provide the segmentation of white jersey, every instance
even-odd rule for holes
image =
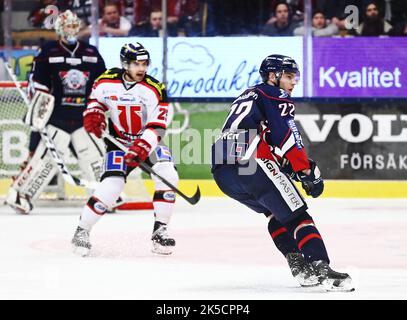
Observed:
[[[164,85],[152,77],[147,75],[143,81],[134,84],[130,86],[126,86],[123,79],[123,69],[114,68],[107,71],[96,80],[89,98],[88,108],[100,108],[109,114],[109,132],[118,138],[129,140],[133,140],[137,137],[141,137],[154,146],[159,135],[156,129],[166,129],[168,106],[166,99],[166,91]]]

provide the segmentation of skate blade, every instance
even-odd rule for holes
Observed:
[[[325,288],[326,291],[331,292],[352,292],[356,290],[352,284],[352,282],[351,278],[347,278],[338,285],[334,284],[335,280],[329,279],[323,281],[321,285]]]
[[[173,246],[163,246],[159,244],[155,243],[153,243],[151,251],[156,254],[161,255],[171,255],[173,252]]]
[[[76,255],[83,257],[88,257],[90,254],[90,249],[82,247],[79,247],[74,245],[72,246],[73,248],[73,253]]]

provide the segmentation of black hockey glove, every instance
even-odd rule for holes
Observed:
[[[281,172],[285,173],[289,178],[298,182],[300,182],[300,180],[297,175],[297,174],[293,169],[291,165],[288,160],[284,159],[283,158],[280,164],[280,168]]]
[[[299,180],[301,181],[303,189],[304,189],[307,195],[311,195],[314,199],[315,198],[321,195],[324,189],[324,183],[319,169],[316,164],[316,162],[311,159],[309,159],[311,173],[308,175],[302,172],[298,172],[297,175]]]

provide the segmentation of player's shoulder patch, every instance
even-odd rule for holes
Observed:
[[[161,99],[162,98],[163,98],[164,91],[165,89],[165,85],[153,77],[149,75],[146,75],[144,80],[149,86],[154,88],[157,92]]]
[[[95,81],[96,82],[97,82],[104,79],[115,80],[121,79],[122,69],[118,68],[113,68],[107,70],[98,77]]]

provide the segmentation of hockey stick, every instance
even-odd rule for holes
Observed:
[[[149,173],[156,176],[159,179],[169,187],[183,198],[189,203],[193,205],[197,203],[200,199],[201,196],[199,186],[197,186],[197,189],[195,193],[191,198],[187,196],[172,184],[164,178],[162,177],[158,174],[147,164],[143,162],[142,161],[139,165],[140,168]],[[102,137],[107,139],[110,141],[123,151],[127,153],[128,152],[128,148],[120,142],[106,132],[102,132]]]
[[[55,162],[65,181],[73,185],[86,187],[93,189],[97,186],[97,182],[91,182],[75,177],[71,174],[57,150],[54,141],[49,136],[46,127],[45,128],[46,122],[42,121],[37,122],[33,121],[26,121],[26,125],[30,125],[31,129],[39,132],[47,148],[50,152],[52,157]],[[11,66],[3,59],[4,65],[8,74],[12,80],[25,104],[30,112],[32,112],[29,118],[33,118],[33,114],[32,107],[26,94],[22,89],[21,86],[13,72]],[[49,111],[50,114],[53,111]]]

